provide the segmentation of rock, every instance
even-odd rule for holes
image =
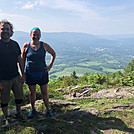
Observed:
[[[62,114],[58,114],[54,117],[67,118],[72,118],[72,116],[76,116],[79,117],[91,115],[96,116],[98,116],[100,113],[97,109],[93,108],[88,108],[88,109],[76,111],[69,112],[69,113]]]
[[[98,134],[92,130],[91,129],[90,134]]]
[[[37,131],[45,133],[45,132],[47,125],[42,125],[44,126],[35,126],[35,128]]]
[[[73,108],[70,110],[73,111],[80,110],[82,106],[78,106]]]
[[[133,90],[133,88],[131,88],[127,89],[129,88],[124,89],[126,88],[121,89],[117,88],[113,88],[109,89],[103,89],[97,92],[93,93],[90,97],[93,98],[115,98],[119,99],[124,98],[129,98],[134,96],[134,94],[129,92],[131,91],[129,90]]]
[[[84,110],[83,111],[87,113],[92,113],[90,114],[94,115],[98,116],[100,113],[97,109],[93,108],[89,108]]]
[[[104,114],[108,114],[112,112],[121,112],[125,110],[121,109],[106,109],[108,110],[104,110],[103,113]]]
[[[118,112],[127,110],[131,110],[132,109],[133,111],[134,107],[134,103],[130,103],[132,104],[117,104],[113,105],[109,108],[106,109],[106,111],[105,109],[103,113],[106,114],[112,112]]]
[[[76,102],[71,102],[63,100],[51,100],[50,103],[58,105],[62,105],[66,106],[71,105],[76,105]]]

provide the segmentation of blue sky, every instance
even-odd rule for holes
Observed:
[[[36,26],[40,27],[43,32],[79,32],[92,34],[97,35],[120,34],[134,34],[134,0],[0,0],[0,19],[6,19],[12,22],[14,26],[16,31],[22,31],[29,32],[32,28]]]

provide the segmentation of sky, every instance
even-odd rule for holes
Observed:
[[[91,34],[96,35],[100,35],[123,34],[134,34],[134,0],[0,0],[0,19],[6,19],[11,22],[14,26],[14,31],[19,31],[30,32],[30,30],[34,27],[38,27],[40,28],[42,32],[78,32]]]

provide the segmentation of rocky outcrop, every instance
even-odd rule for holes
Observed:
[[[107,99],[111,98],[115,98],[119,99],[124,98],[129,98],[134,96],[134,88],[130,87],[125,87],[127,88],[118,88],[104,89],[101,90],[92,94],[90,97],[91,98],[109,98]]]
[[[66,92],[69,90],[71,91],[70,94],[66,94],[65,93],[64,98],[72,100],[75,99],[86,99],[97,98],[97,99],[94,104],[91,105],[87,108],[83,110],[81,105],[77,105],[77,104],[78,103],[64,100],[50,100],[50,103],[54,111],[54,108],[59,109],[59,110],[53,112],[56,118],[69,119],[73,119],[75,116],[78,120],[79,117],[88,117],[93,116],[93,119],[99,118],[99,115],[102,114],[108,114],[112,112],[116,112],[123,111],[127,110],[132,111],[134,110],[134,103],[122,104],[114,104],[106,108],[101,111],[100,111],[93,107],[95,106],[102,101],[101,105],[103,106],[104,102],[101,100],[98,99],[101,98],[105,98],[110,99],[114,98],[117,100],[123,98],[130,98],[134,96],[134,88],[132,87],[124,87],[107,89],[103,89],[97,92],[94,92],[92,91],[95,90],[88,85],[86,86],[80,88],[82,89],[78,90],[76,89],[81,87],[80,86],[76,86],[69,88],[62,89],[58,89],[59,92]],[[34,119],[27,119],[27,122],[38,122],[38,126],[34,126],[35,131],[39,133],[45,133],[45,131],[48,125],[40,124],[41,120],[42,122],[45,118],[46,119],[45,113],[40,111],[38,111],[38,117]],[[11,120],[14,121],[10,124],[5,126],[0,126],[0,131],[1,131],[6,128],[9,128],[18,123],[18,121],[16,120]],[[28,113],[31,107],[31,105],[29,104],[27,105],[22,107],[22,113],[23,111]],[[36,109],[42,105],[44,105],[43,100],[37,100],[35,104]],[[9,111],[10,116],[14,116],[15,112],[15,109],[13,109]],[[95,134],[95,131],[93,130],[92,129],[90,133]],[[0,116],[0,121],[3,120],[3,116]],[[112,132],[112,130],[107,130],[107,132]],[[64,109],[61,108],[65,107],[64,108]]]
[[[97,92],[93,92],[93,88],[90,87],[90,86],[86,86],[80,91],[76,91],[76,89],[73,93],[73,89],[72,91],[71,89],[72,93],[64,95],[64,98],[67,99],[83,99],[98,98],[108,98],[106,99],[113,98],[119,99],[124,98],[129,98],[134,96],[134,88],[132,87],[123,87],[115,88],[105,89],[101,89],[101,90]],[[75,89],[77,88],[72,88]],[[65,90],[67,90],[66,88]],[[63,90],[62,91],[63,93]]]

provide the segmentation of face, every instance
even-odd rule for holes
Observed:
[[[12,32],[9,24],[1,24],[0,27],[0,35],[1,39],[5,41],[9,41],[12,34]]]
[[[35,42],[40,40],[41,36],[40,32],[37,30],[33,30],[31,34],[30,35],[31,39]]]

